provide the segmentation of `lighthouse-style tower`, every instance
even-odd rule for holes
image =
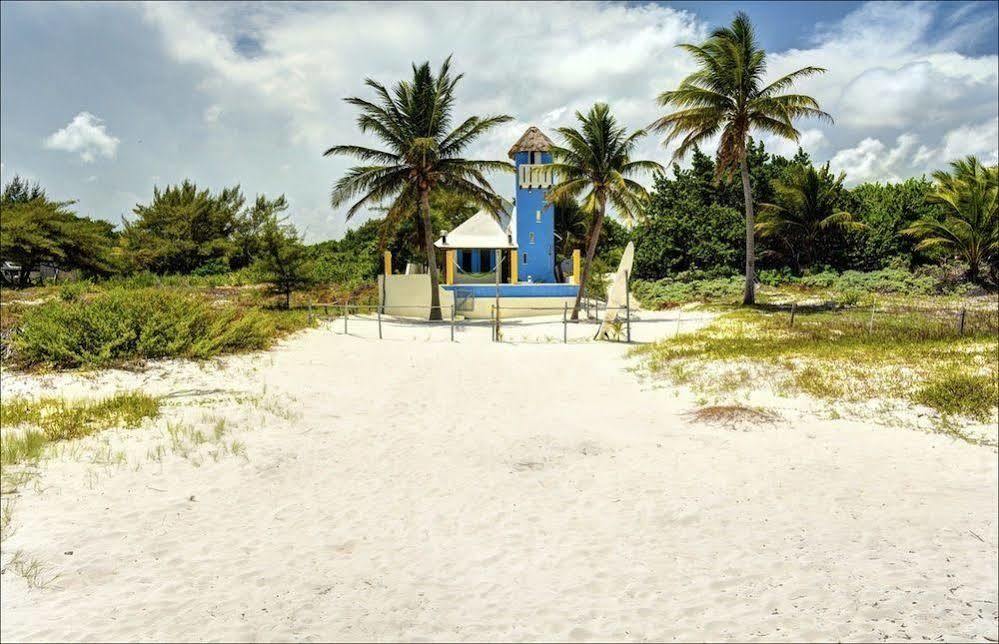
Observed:
[[[516,165],[515,208],[515,224],[517,247],[517,276],[519,282],[550,283],[555,282],[554,264],[555,260],[554,245],[554,207],[546,202],[547,193],[554,183],[554,174],[551,169],[552,158],[549,150],[553,144],[538,128],[531,126],[510,150],[509,155]]]

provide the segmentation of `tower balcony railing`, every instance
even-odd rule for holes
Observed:
[[[523,164],[518,167],[518,180],[520,188],[548,188],[555,184],[555,175],[551,164]]]

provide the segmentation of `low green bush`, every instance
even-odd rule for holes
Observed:
[[[171,357],[204,358],[223,353],[266,348],[277,332],[272,317],[259,310],[243,310],[230,306],[216,306],[194,295],[175,290],[146,288],[132,289],[116,288],[89,298],[71,301],[54,300],[25,310],[12,342],[16,364],[24,367],[43,366],[62,368],[110,366],[132,360]]]
[[[693,301],[735,301],[742,295],[745,281],[739,277],[727,277],[685,282],[673,279],[664,279],[656,281],[636,280],[632,282],[632,291],[644,307],[654,309],[666,308]]]

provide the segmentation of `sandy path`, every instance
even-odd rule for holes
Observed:
[[[15,506],[16,533],[3,545],[6,553],[22,550],[60,575],[50,587],[34,590],[10,570],[2,576],[2,640],[659,640],[997,639],[997,463],[995,451],[916,431],[815,419],[789,401],[775,402],[786,421],[744,432],[693,424],[684,414],[697,406],[694,398],[638,380],[620,345],[494,344],[470,331],[459,343],[386,341],[339,335],[328,328],[304,333],[267,354],[223,360],[219,366],[166,363],[141,374],[110,372],[89,378],[4,376],[3,394],[60,390],[70,396],[140,386],[154,393],[184,392],[166,412],[173,421],[209,425],[222,416],[246,447],[246,458],[193,459],[169,450],[157,463],[148,451],[165,440],[165,419],[130,434],[88,439],[81,450],[49,462],[37,485],[26,486]],[[126,464],[97,466],[84,455],[104,442],[126,451]]]

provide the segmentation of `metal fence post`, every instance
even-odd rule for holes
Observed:
[[[563,343],[567,343],[567,302],[565,302],[563,312]]]
[[[966,315],[966,308],[962,307],[960,312],[959,323],[959,335],[963,336],[965,331]]]
[[[451,321],[450,336],[451,342],[454,342],[455,320],[455,306],[456,305],[452,304],[451,309]]]

